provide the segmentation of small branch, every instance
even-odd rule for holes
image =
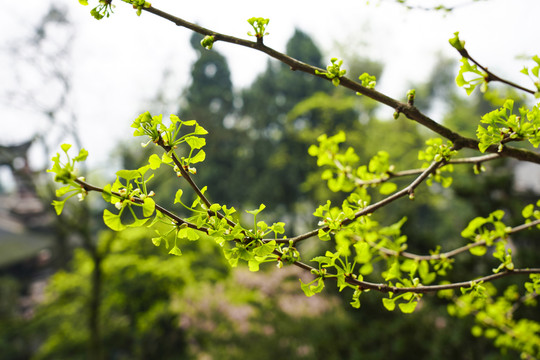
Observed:
[[[408,293],[406,292],[419,293],[429,293],[444,290],[450,290],[462,288],[468,288],[479,282],[489,282],[509,276],[517,275],[540,274],[540,268],[535,268],[531,269],[517,269],[510,271],[505,271],[494,274],[492,274],[468,281],[439,285],[434,285],[411,287],[398,287],[380,283],[379,284],[361,281],[351,278],[347,278],[346,280],[349,284],[356,285],[363,290],[376,290],[385,293],[391,292],[395,294]]]
[[[533,227],[537,225],[540,225],[540,219],[537,219],[537,220],[517,226],[511,229],[511,231],[509,231],[509,234],[512,234],[520,231],[525,229]]]
[[[196,225],[192,223],[186,221],[181,218],[165,208],[164,208],[156,203],[155,208],[178,224],[185,224],[189,227],[193,229],[201,231],[207,233],[209,232],[207,228],[200,228]],[[87,191],[93,191],[102,193],[104,192],[103,188],[98,187],[88,183],[79,179],[75,179],[74,181]],[[132,201],[138,204],[144,204],[143,200],[135,196]],[[123,198],[123,196],[116,192],[111,192],[111,194],[119,198]]]
[[[348,171],[339,161],[335,160],[334,162],[338,168],[346,173],[349,180],[354,181],[357,186],[375,185],[383,183],[389,181],[393,178],[402,177],[421,174],[425,169],[412,169],[395,172],[388,171],[386,174],[388,177],[369,180],[362,180],[355,176],[352,171]],[[478,164],[489,161],[497,159],[501,157],[499,154],[489,154],[487,155],[474,157],[455,159],[453,159],[444,164],[441,164],[440,168],[447,164]]]
[[[536,92],[533,90],[528,89],[512,82],[499,77],[478,62],[470,55],[466,49],[462,49],[464,50],[458,51],[461,55],[471,61],[487,74],[486,82],[497,81],[505,84],[520,90],[528,93],[534,95]]]
[[[385,293],[391,292],[397,295],[399,294],[411,292],[412,293],[431,293],[443,290],[452,290],[462,288],[469,288],[478,283],[483,282],[489,282],[509,276],[517,275],[540,274],[540,268],[534,268],[530,269],[517,269],[510,271],[509,270],[481,277],[473,280],[461,282],[438,285],[429,285],[425,286],[421,285],[416,287],[404,287],[390,286],[384,283],[376,283],[358,280],[351,277],[346,277],[346,282],[357,287],[361,290],[373,290]],[[296,261],[292,264],[310,272],[313,270],[317,272],[319,270],[307,264]],[[277,252],[273,252],[278,256],[282,253]],[[336,278],[334,277],[330,277],[328,273],[328,278]]]
[[[434,171],[445,161],[439,161],[437,162],[433,162],[428,168],[423,170],[422,174],[413,181],[410,185],[398,192],[397,192],[390,196],[355,213],[354,218],[345,220],[340,224],[343,226],[350,224],[358,218],[374,212],[378,209],[402,197],[407,196],[414,192],[414,189],[418,186]],[[319,230],[328,231],[330,226],[326,226],[321,228],[318,228],[298,236],[287,239],[279,239],[279,241],[286,241],[288,242],[292,240],[294,244],[297,242],[305,240],[318,235]],[[264,239],[264,241],[270,241],[274,239]]]
[[[431,260],[440,260],[444,258],[450,258],[467,251],[475,247],[482,246],[486,246],[486,241],[483,240],[472,243],[466,245],[444,253],[429,255],[419,255],[407,252],[400,252],[382,247],[378,247],[377,250],[387,255],[394,256],[401,256],[409,259],[421,261],[424,260],[430,261]],[[540,224],[540,219],[533,221],[517,226],[508,231],[508,234],[513,234],[526,229],[534,227]],[[370,242],[369,245],[373,247],[377,247],[377,244]],[[493,240],[498,242],[501,238]]]
[[[498,159],[502,157],[500,154],[489,154],[487,155],[480,156],[465,158],[452,159],[447,163],[452,164],[477,164],[481,163]]]
[[[168,153],[171,153],[171,157],[176,166],[178,167],[183,177],[208,209],[209,209],[212,204],[208,199],[202,192],[194,181],[191,177],[188,171],[185,170],[183,166],[174,152],[171,152],[172,148],[169,146],[164,144],[162,138],[160,137],[157,143],[160,146]],[[228,224],[232,227],[236,226],[235,222],[225,217],[226,216],[219,212],[214,213],[207,210],[210,215],[216,215],[219,219],[225,218]]]

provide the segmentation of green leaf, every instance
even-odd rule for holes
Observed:
[[[183,228],[178,231],[178,238],[186,238],[191,241],[194,241],[199,239],[200,237],[198,233],[193,229],[189,228],[185,227],[187,228]]]
[[[189,159],[189,162],[193,164],[205,161],[206,155],[203,149],[199,150],[197,154]]]
[[[195,120],[189,120],[185,121],[182,121],[182,125],[189,126],[193,126],[197,125],[197,121]]]
[[[259,209],[255,210],[246,210],[247,213],[254,215],[256,215],[266,208],[267,207],[263,204],[260,204]]]
[[[432,272],[429,272],[429,265],[427,261],[426,260],[422,260],[419,265],[418,270],[419,275],[422,280],[423,284],[428,285],[434,281],[436,277],[436,274]]]
[[[461,236],[465,238],[474,238],[476,233],[476,230],[485,224],[488,221],[484,218],[481,217],[477,217],[475,218],[469,222],[468,226],[461,232]]]
[[[169,163],[173,162],[173,160],[167,153],[163,153],[161,159],[163,163]]]
[[[522,215],[524,218],[528,218],[532,216],[533,216],[534,210],[534,205],[532,204],[528,204],[522,211]],[[59,196],[58,193],[57,191],[57,196]]]
[[[156,237],[151,239],[153,244],[158,247],[160,246],[162,239],[162,237]]]
[[[324,288],[324,281],[322,277],[321,277],[317,279],[317,285],[313,287],[312,288],[312,289],[314,293],[318,293],[322,291]]]
[[[414,312],[415,309],[418,302],[416,301],[411,301],[407,303],[399,303],[398,305],[400,309],[403,313],[410,313]]]
[[[62,187],[56,190],[56,197],[61,197],[63,196],[70,191],[73,190],[70,185],[68,185],[63,187]]]
[[[208,131],[201,126],[197,124],[194,131],[194,134],[199,135],[203,135],[208,134]]]
[[[106,184],[103,188],[102,196],[105,201],[108,202],[112,202],[111,188],[111,184]],[[117,200],[113,201],[116,202],[116,201]]]
[[[326,231],[322,229],[319,229],[318,231],[318,235],[319,239],[323,241],[327,241],[331,240],[330,233],[330,231]]]
[[[324,287],[324,282],[322,278],[318,278],[306,284],[300,279],[299,280],[301,284],[301,288],[304,292],[307,297],[310,297],[321,291]],[[318,284],[316,285],[312,285],[316,282],[318,282]]]
[[[393,311],[395,308],[395,299],[384,298],[382,299],[383,305],[388,311]]]
[[[192,136],[188,136],[190,137],[186,137],[185,140],[187,142],[191,149],[199,149],[206,145],[206,140],[203,138]]]
[[[398,186],[394,183],[390,182],[385,182],[380,186],[379,191],[382,195],[388,195],[396,191],[397,187]]]
[[[182,203],[181,198],[182,194],[183,196],[183,191],[184,190],[180,189],[176,192],[174,203]]]
[[[193,241],[198,240],[200,237],[196,230],[190,228],[186,228],[186,236],[188,240]]]
[[[115,231],[120,231],[126,229],[126,226],[121,222],[120,215],[111,213],[108,209],[105,209],[103,215],[103,219],[105,224],[111,229]]]
[[[469,250],[472,255],[479,256],[484,256],[487,251],[487,247],[483,246],[477,246],[469,249]]]
[[[61,145],[61,148],[64,152],[68,153],[66,152],[73,146],[70,144],[65,143]]]
[[[88,155],[88,151],[83,148],[79,151],[78,157],[77,155],[74,159],[74,161],[80,162],[86,160],[86,159]]]
[[[143,215],[144,217],[148,217],[152,215],[154,213],[155,207],[155,202],[152,198],[148,197],[146,197],[143,202]]]
[[[365,264],[360,267],[359,272],[362,275],[368,275],[372,273],[374,269],[373,264],[370,262]]]
[[[158,169],[160,166],[162,162],[161,158],[157,155],[156,154],[152,154],[149,159],[150,168],[153,170]]]
[[[248,264],[249,270],[252,272],[258,272],[260,267],[260,262],[254,259],[250,260],[249,259]]]
[[[399,262],[395,261],[387,272],[385,277],[385,281],[388,281],[393,279],[397,279],[401,278],[401,275]]]
[[[116,172],[116,175],[121,178],[125,179],[129,181],[130,180],[135,179],[141,176],[139,171],[137,170],[120,170]]]
[[[169,252],[169,254],[179,256],[183,255],[182,254],[181,250],[175,245]]]
[[[141,227],[146,224],[146,223],[149,219],[148,218],[144,219],[142,219],[134,218],[133,222],[126,225],[126,227],[133,227],[131,228]]]
[[[361,264],[365,264],[370,262],[372,258],[372,254],[371,253],[369,244],[365,242],[359,242],[361,243],[357,243],[353,246],[356,248],[356,258],[357,263]]]
[[[54,208],[57,215],[60,215],[62,212],[65,202],[65,200],[60,201],[54,200],[53,200],[52,204]]]
[[[305,283],[301,280],[303,279],[299,279],[300,281],[300,287],[306,296],[309,297],[315,295],[315,294],[311,289],[309,285],[312,283],[303,284]]]
[[[456,50],[460,51],[464,49],[465,41],[460,40],[459,37],[459,32],[455,32],[453,38],[449,39],[449,42],[453,48],[454,47]]]
[[[276,247],[276,243],[273,239],[272,241],[266,243],[254,249],[253,252],[256,256],[261,257],[265,257],[271,254],[272,254]]]

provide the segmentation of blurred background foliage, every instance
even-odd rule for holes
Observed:
[[[446,313],[448,301],[429,294],[411,316],[384,310],[379,293],[363,296],[360,310],[349,307],[348,298],[327,287],[324,293],[307,299],[300,289],[298,278],[309,277],[296,269],[267,266],[258,273],[250,273],[246,268],[230,269],[218,245],[207,239],[182,244],[183,257],[170,256],[149,241],[153,234],[140,229],[114,233],[105,229],[99,218],[101,203],[87,207],[71,203],[66,215],[54,219],[48,231],[54,235],[53,259],[42,296],[32,304],[32,311],[21,312],[20,298],[26,293],[29,282],[5,269],[0,278],[0,352],[5,359],[273,359],[384,359],[391,358],[454,359],[489,359],[516,358],[516,353],[503,354],[487,339],[472,336],[473,318],[456,319]],[[307,150],[320,134],[334,135],[341,130],[347,134],[347,146],[353,146],[364,164],[379,151],[385,150],[398,171],[422,166],[416,156],[430,134],[404,118],[389,119],[374,101],[350,93],[316,77],[290,71],[286,66],[269,60],[265,69],[248,88],[234,89],[225,57],[216,50],[207,51],[200,46],[200,37],[194,34],[191,44],[198,57],[192,67],[191,84],[183,91],[177,113],[183,120],[196,119],[208,130],[205,162],[197,169],[196,182],[207,186],[211,201],[252,210],[264,202],[266,222],[287,221],[288,236],[315,227],[312,211],[327,199],[340,202],[346,195],[329,191]],[[405,230],[411,252],[426,253],[441,243],[445,251],[464,244],[459,234],[471,219],[502,207],[509,225],[519,225],[522,202],[534,199],[535,193],[514,187],[515,162],[504,160],[487,164],[487,173],[474,176],[472,166],[456,166],[452,188],[421,186],[414,201],[399,201],[372,216],[386,226],[406,216]],[[466,99],[456,92],[454,82],[455,62],[441,57],[428,82],[410,86],[417,89],[417,104],[423,111],[436,112],[446,125],[473,136],[478,117],[498,106],[496,94],[474,95]],[[323,68],[323,54],[309,35],[297,29],[287,44],[286,54]],[[136,168],[146,161],[149,152],[140,148],[136,140],[119,144],[117,160],[123,168]],[[488,273],[493,265],[466,254],[458,259],[450,280],[465,280],[472,273]],[[534,265],[540,245],[527,233],[515,235],[516,261],[526,265]],[[380,77],[385,71],[379,63],[353,53],[345,61],[352,79],[364,72]],[[164,173],[151,181],[158,202],[167,204],[182,182]],[[42,201],[49,206],[52,192],[49,181],[35,175]],[[314,240],[301,245],[308,258],[325,247]],[[505,280],[494,285],[504,289]]]

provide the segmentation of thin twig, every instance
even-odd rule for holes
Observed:
[[[212,204],[206,196],[202,192],[198,186],[195,182],[191,177],[188,171],[186,171],[178,158],[174,152],[171,152],[172,148],[169,146],[164,144],[163,140],[160,135],[160,137],[157,144],[163,148],[167,153],[171,153],[171,157],[173,161],[178,168],[182,176],[188,183],[195,193],[201,200],[205,205],[210,216],[216,215],[220,219],[224,218],[231,227],[235,227],[236,223],[228,218],[223,214],[219,212],[213,212],[209,210]]]
[[[418,255],[413,253],[407,252],[400,252],[382,247],[378,247],[377,243],[370,242],[369,244],[373,247],[377,247],[377,251],[379,251],[387,255],[394,256],[401,256],[409,259],[421,261],[424,260],[428,261],[433,260],[439,260],[453,257],[459,254],[467,251],[473,248],[486,245],[486,240],[483,240],[472,243],[466,245],[447,252],[429,255]],[[511,229],[506,233],[513,234],[520,231],[540,225],[540,219],[517,226]],[[493,240],[498,242],[501,238]],[[356,236],[357,240],[360,239]]]
[[[537,92],[521,86],[505,79],[501,78],[489,70],[474,59],[470,55],[466,49],[458,50],[460,54],[471,61],[475,64],[483,71],[488,75],[485,79],[486,82],[497,81],[505,84],[528,93],[533,95]]]
[[[540,268],[534,268],[530,269],[519,269],[503,271],[495,274],[492,274],[468,281],[438,285],[432,285],[412,287],[402,287],[390,286],[386,284],[361,281],[349,277],[345,280],[352,285],[357,285],[362,290],[375,290],[386,293],[391,292],[395,294],[408,293],[406,292],[419,293],[426,293],[463,288],[469,288],[481,282],[489,282],[509,276],[517,275],[540,274]]]
[[[410,195],[414,193],[414,189],[436,169],[445,161],[438,161],[432,163],[428,168],[423,170],[422,174],[418,177],[409,185],[400,191],[393,194],[374,204],[370,205],[355,213],[353,219],[346,219],[341,222],[341,226],[346,226],[360,217],[370,214],[382,207],[402,197]],[[300,241],[302,241],[318,235],[320,230],[327,231],[330,229],[328,225],[321,228],[318,228],[289,239],[278,239],[278,241],[291,241],[295,244]],[[270,241],[275,239],[265,239],[262,241]]]
[[[155,208],[162,213],[179,225],[185,224],[190,228],[204,232],[208,234],[209,230],[206,228],[200,228],[196,225],[185,220],[181,218],[165,208],[155,203]],[[84,181],[80,179],[75,179],[74,181],[87,191],[93,191],[103,193],[104,189],[93,185]],[[144,201],[138,197],[133,197],[132,202],[143,205]],[[110,194],[121,199],[123,196],[116,192],[111,191]]]

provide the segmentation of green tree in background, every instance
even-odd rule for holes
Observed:
[[[129,1],[138,11],[153,14],[203,35],[201,51],[193,69],[194,80],[187,92],[188,106],[182,109],[182,119],[144,113],[134,120],[135,136],[145,136],[145,146],[158,146],[135,170],[118,170],[116,180],[101,187],[89,183],[74,170],[89,155],[84,149],[72,156],[66,143],[52,161],[56,181],[63,184],[53,205],[60,214],[68,197],[98,192],[110,206],[102,212],[104,223],[114,231],[153,226],[152,243],[186,261],[185,275],[196,269],[215,269],[214,255],[223,252],[218,263],[262,274],[253,288],[263,289],[267,264],[302,270],[299,286],[310,300],[325,288],[331,294],[319,301],[337,301],[348,307],[338,306],[298,319],[299,308],[291,313],[285,311],[286,292],[274,297],[269,290],[263,296],[237,283],[228,283],[231,275],[226,271],[208,284],[204,276],[161,291],[154,275],[140,275],[156,286],[157,299],[141,305],[126,306],[126,294],[145,293],[134,283],[134,292],[122,282],[110,282],[122,292],[114,297],[129,312],[125,316],[131,330],[154,304],[182,304],[187,306],[177,313],[180,323],[197,324],[177,336],[178,344],[194,342],[185,353],[240,358],[253,347],[248,334],[266,336],[271,354],[301,358],[373,358],[421,354],[431,358],[449,355],[453,358],[502,357],[486,347],[491,341],[505,353],[516,350],[524,358],[540,358],[540,323],[535,310],[540,278],[536,257],[519,253],[538,249],[533,239],[540,224],[540,201],[533,195],[515,192],[508,162],[540,164],[540,110],[537,106],[517,108],[520,100],[509,93],[492,95],[492,82],[499,82],[532,96],[540,94],[539,57],[521,72],[533,79],[533,91],[502,79],[472,58],[457,32],[449,42],[463,58],[455,81],[470,95],[477,87],[488,95],[463,107],[463,99],[444,87],[449,78],[444,73],[423,87],[407,92],[402,102],[377,91],[376,75],[365,72],[348,77],[344,61],[333,57],[325,68],[320,68],[318,50],[304,33],[296,31],[284,55],[264,45],[269,19],[249,18],[251,41],[220,34],[168,14],[143,1]],[[261,51],[285,65],[268,64],[268,68],[241,97],[241,105],[233,106],[229,74],[223,57],[204,53],[221,41]],[[164,194],[152,184],[165,168],[184,184]],[[238,196],[232,200],[249,209],[241,215],[231,205],[214,200],[215,189]],[[236,182],[223,181],[221,173],[199,188],[202,170],[235,172]],[[144,331],[127,338],[129,354],[144,356],[146,348],[135,340],[146,336]],[[444,123],[435,121],[427,113],[442,98],[448,114]],[[373,101],[393,108],[395,119],[378,119]],[[328,189],[316,185],[306,152],[318,163],[320,178]],[[103,2],[91,11],[97,19],[110,15],[110,2]],[[357,327],[383,308],[390,311],[381,314],[365,328],[378,330],[372,335]],[[289,269],[272,276],[284,287]],[[216,77],[218,66],[224,74],[206,89],[203,85]],[[314,199],[315,205],[298,207],[304,199]],[[218,142],[211,159],[207,143]],[[243,329],[241,319],[259,319]],[[464,118],[476,119],[472,132]],[[239,134],[241,146],[227,142]],[[134,271],[145,262],[135,256]],[[286,340],[271,338],[277,330]],[[265,206],[271,207],[272,216],[265,216]],[[247,339],[249,343],[239,346],[236,339]],[[295,319],[310,325],[295,327]],[[235,317],[238,328],[227,325]],[[298,227],[298,218],[310,218]],[[212,301],[211,293],[226,305]],[[207,119],[189,120],[194,114]],[[170,294],[180,291],[178,299]],[[422,334],[418,342],[412,336]]]
[[[241,97],[242,101],[239,124],[245,131],[246,139],[242,147],[242,158],[238,158],[238,164],[246,170],[246,183],[251,185],[245,193],[246,203],[257,204],[263,201],[274,210],[291,213],[293,207],[304,195],[297,185],[303,182],[312,164],[307,154],[307,146],[297,138],[298,129],[291,129],[286,116],[297,103],[308,98],[317,92],[330,89],[328,84],[321,80],[305,74],[292,73],[286,65],[269,61],[265,70],[258,76],[250,87],[243,90]],[[304,61],[318,65],[322,63],[320,51],[309,36],[297,28],[286,46],[286,52]]]

